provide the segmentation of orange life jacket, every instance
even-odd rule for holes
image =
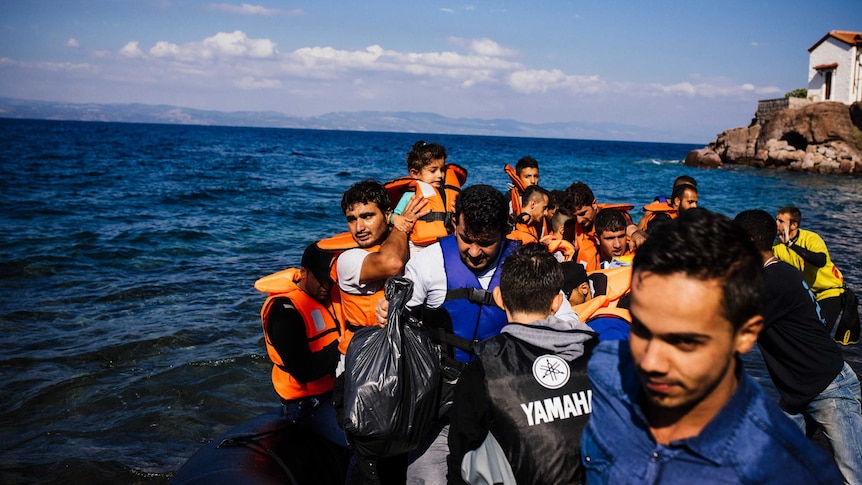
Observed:
[[[649,222],[655,218],[657,214],[667,214],[671,219],[675,219],[678,215],[677,211],[672,208],[664,198],[663,200],[657,199],[643,207],[644,215],[638,223],[638,228],[645,231],[648,228]]]
[[[539,237],[535,228],[535,227],[530,224],[521,223],[517,223],[513,229],[506,237],[510,240],[520,241],[522,245],[537,242],[539,242]]]
[[[438,238],[448,236],[452,228],[451,220],[454,212],[454,203],[467,177],[467,170],[455,164],[448,164],[445,168],[442,190],[436,188],[433,195],[427,195],[421,189],[419,181],[411,177],[402,177],[391,181],[385,184],[393,207],[398,204],[404,193],[420,191],[425,195],[431,212],[417,220],[410,235],[410,239],[415,245],[426,246],[436,242]]]
[[[596,271],[589,273],[589,277],[595,282],[600,278],[605,284],[604,294],[597,295],[583,303],[572,307],[578,315],[580,321],[585,322],[591,318],[601,315],[616,315],[631,323],[630,310],[618,307],[619,300],[629,292],[631,287],[632,267],[618,267],[609,269]]]
[[[635,207],[631,204],[621,203],[599,203],[598,206],[601,209],[613,209],[622,212],[625,217],[628,224],[633,224],[631,217],[627,212],[631,210]]]
[[[334,307],[341,323],[341,339],[338,347],[341,354],[346,354],[347,349],[354,332],[364,326],[372,326],[377,325],[375,313],[377,303],[384,297],[383,288],[372,294],[366,295],[354,295],[343,291],[338,283],[337,258],[331,270],[330,275],[335,284],[331,293]],[[376,246],[364,249],[370,252],[378,252],[381,246]],[[319,242],[318,246],[323,247]]]
[[[575,237],[575,243],[578,249],[576,260],[585,267],[587,272],[596,271],[601,269],[600,262],[600,258],[598,244],[593,233],[578,232]]]
[[[335,376],[329,374],[311,382],[301,383],[283,368],[284,362],[270,340],[268,329],[269,325],[269,310],[280,299],[288,299],[300,314],[305,325],[306,342],[311,353],[319,352],[339,338],[340,327],[331,311],[300,289],[297,284],[300,279],[300,269],[290,268],[259,279],[255,283],[255,288],[259,291],[269,294],[262,307],[260,313],[268,356],[274,364],[271,375],[274,388],[280,397],[285,400],[291,400],[324,394],[332,390]]]
[[[504,172],[508,175],[512,183],[513,187],[510,191],[511,209],[511,214],[515,216],[519,215],[522,210],[522,203],[521,201],[522,195],[526,188],[521,180],[517,175],[516,169],[507,163],[504,167]]]
[[[564,257],[563,261],[571,261],[576,252],[576,248],[571,242],[559,239],[552,233],[541,238],[540,242],[544,244],[548,247],[550,253],[560,252]]]

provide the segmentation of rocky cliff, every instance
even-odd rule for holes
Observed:
[[[832,173],[857,174],[862,173],[862,105],[855,103],[849,106],[839,102],[818,102],[795,108],[788,108],[772,114],[762,120],[755,118],[750,126],[731,129],[718,135],[717,139],[704,148],[690,152],[685,161],[686,165],[702,167],[719,167],[725,164],[739,164],[759,167],[785,169],[815,173]]]

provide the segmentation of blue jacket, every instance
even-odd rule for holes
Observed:
[[[724,407],[697,436],[665,445],[657,444],[652,436],[640,405],[642,390],[640,380],[636,374],[628,342],[610,341],[601,343],[594,351],[588,367],[593,394],[592,415],[582,440],[582,462],[587,470],[587,484],[697,484],[728,483],[761,484],[841,484],[842,478],[832,458],[806,437],[801,431],[742,369],[742,363],[738,360],[739,386]]]

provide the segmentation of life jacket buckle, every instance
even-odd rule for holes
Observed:
[[[473,303],[481,305],[494,305],[492,292],[484,289],[478,288],[469,288],[468,293],[468,300]]]

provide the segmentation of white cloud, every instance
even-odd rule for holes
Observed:
[[[144,57],[144,53],[138,47],[139,41],[130,41],[119,51],[121,55],[130,58],[139,58]]]
[[[446,40],[451,44],[469,50],[475,54],[494,57],[507,57],[519,54],[516,50],[504,48],[498,43],[488,38],[476,39],[468,39],[453,36]]]
[[[723,97],[735,97],[748,96],[752,94],[761,95],[769,95],[783,92],[780,88],[773,86],[764,86],[758,87],[750,83],[745,83],[740,85],[736,85],[724,82],[703,82],[695,84],[688,82],[681,82],[670,85],[653,84],[649,87],[655,92],[666,94],[681,94],[686,96],[712,98]]]
[[[80,44],[78,40],[73,37],[67,40],[64,44],[67,47],[76,48],[80,46]]]
[[[159,41],[148,51],[150,55],[156,58],[172,59],[184,62],[197,62],[210,61],[216,58],[253,58],[257,59],[273,57],[277,54],[276,44],[268,39],[258,39],[250,38],[240,30],[229,33],[221,32],[200,42],[189,43],[182,46],[165,41]],[[133,46],[137,50],[137,41]],[[127,49],[132,42],[122,49]]]
[[[158,41],[149,51],[150,55],[157,57],[175,57],[180,55],[180,49],[178,45],[164,41]]]
[[[555,68],[554,70],[523,70],[512,73],[509,77],[509,86],[516,91],[524,94],[543,93],[553,90],[564,90],[572,92],[587,92],[594,93],[602,91],[606,86],[597,76],[568,75]]]
[[[272,41],[268,39],[253,39],[249,38],[241,31],[236,31],[232,33],[227,33],[221,32],[212,37],[208,38],[203,41],[203,46],[217,53],[232,56],[247,56],[255,58],[261,58],[270,57],[274,55],[276,51],[276,44]]]
[[[279,80],[273,79],[257,79],[252,76],[244,76],[235,83],[236,86],[244,90],[280,88],[282,84]]]
[[[440,11],[446,13],[452,14],[455,13],[455,10],[451,8],[441,8]]]
[[[245,3],[240,6],[226,3],[219,3],[217,4],[209,4],[208,8],[212,10],[245,15],[266,16],[271,16],[279,14],[281,10],[275,9],[269,9],[259,5],[253,5]]]
[[[490,39],[484,38],[471,41],[470,47],[473,52],[480,55],[485,55],[495,57],[511,56],[517,54],[517,51],[501,47],[498,43]]]

